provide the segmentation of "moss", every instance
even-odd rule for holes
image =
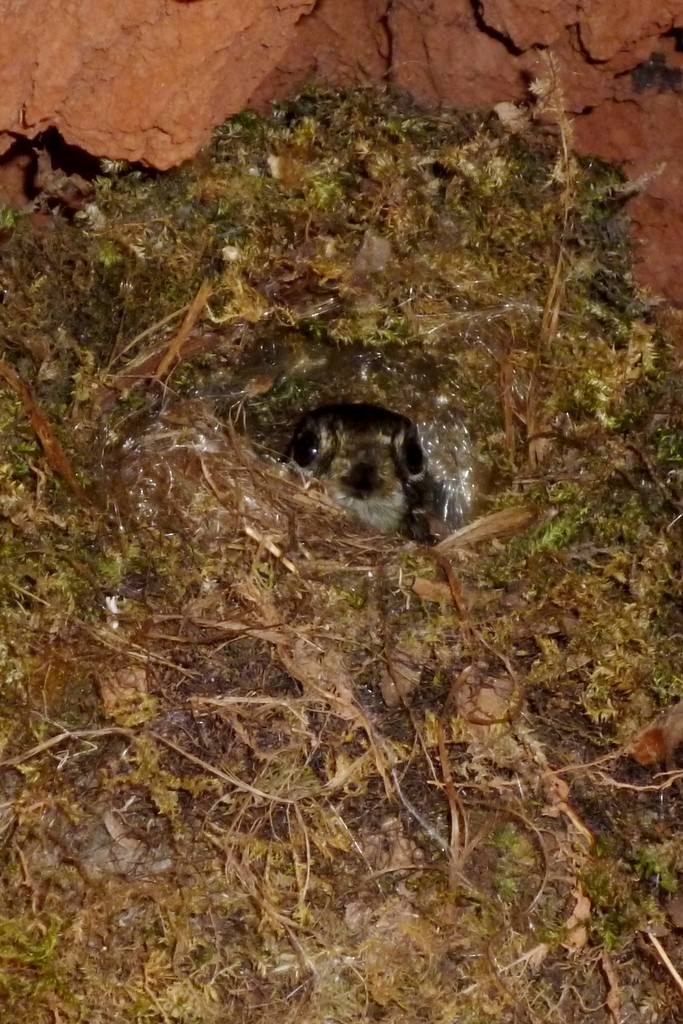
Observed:
[[[633,858],[633,865],[638,875],[654,884],[665,893],[675,893],[678,888],[678,871],[680,867],[680,856],[675,844],[670,841],[654,845],[649,845],[640,850]]]
[[[0,967],[23,1001],[14,1019],[184,1021],[337,1020],[506,1020],[529,1004],[539,1020],[562,1005],[568,1019],[604,1003],[603,981],[592,967],[601,951],[620,950],[620,984],[668,1006],[673,996],[645,962],[636,933],[661,918],[660,896],[676,888],[681,868],[675,846],[659,835],[660,799],[648,769],[623,758],[594,766],[596,757],[622,750],[648,718],[681,697],[680,398],[674,324],[649,307],[631,280],[618,174],[599,162],[563,160],[554,139],[532,125],[514,138],[486,113],[430,117],[386,95],[310,91],[264,117],[246,112],[220,128],[202,157],[165,176],[107,164],[78,216],[55,214],[49,232],[25,215],[4,216],[0,319],[8,361],[27,383],[94,503],[74,493],[12,393],[0,401],[2,708],[2,802],[10,820],[0,870],[9,953]],[[479,514],[533,508],[537,521],[516,535],[438,549],[370,536],[281,477],[224,428],[229,416],[269,453],[280,453],[301,410],[341,396],[399,407],[429,423],[474,470]],[[154,377],[204,281],[213,290],[164,386]],[[567,953],[569,911],[582,887],[591,903],[587,946]]]
[[[40,922],[34,918],[2,917],[0,921],[0,994],[6,1007],[12,1007],[18,1020],[20,1015],[36,1020],[41,1019],[45,1008],[45,1001],[51,991],[60,1002],[64,996],[64,986],[59,969],[60,938],[64,928],[58,921],[46,919]]]
[[[656,902],[647,891],[633,890],[633,873],[624,869],[623,863],[615,860],[604,859],[597,862],[584,877],[585,890],[596,911],[592,922],[594,930],[608,951],[623,948],[635,931],[651,927],[662,916]]]

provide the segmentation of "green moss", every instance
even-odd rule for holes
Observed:
[[[13,918],[1,917],[0,922],[0,996],[7,1007],[15,1007],[17,1012],[16,1021],[22,1013],[25,1019],[38,1019],[32,1015],[41,1012],[42,1000],[52,991],[58,998],[64,994],[59,970],[60,938],[64,927],[58,921],[46,919],[39,923],[35,918]]]
[[[663,917],[650,891],[635,889],[633,874],[624,868],[624,863],[617,860],[600,859],[583,878],[586,893],[595,909],[591,919],[592,928],[608,951],[622,948],[635,931],[648,928]]]
[[[678,844],[669,841],[655,845],[650,845],[643,848],[633,857],[633,865],[638,876],[654,884],[665,893],[675,893],[678,889],[678,874],[681,864],[680,852],[677,848]]]

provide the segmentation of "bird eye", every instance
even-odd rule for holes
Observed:
[[[403,441],[403,456],[406,468],[411,475],[418,475],[423,471],[425,462],[424,451],[415,431],[411,431],[405,437]]]
[[[300,467],[305,468],[311,465],[319,454],[319,437],[312,429],[308,428],[302,430],[295,438],[292,444],[290,453],[292,458]]]

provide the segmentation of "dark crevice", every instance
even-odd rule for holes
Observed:
[[[40,179],[44,170],[41,166],[41,155],[46,153],[52,170],[67,176],[76,175],[89,182],[102,172],[100,160],[80,147],[67,143],[55,127],[51,127],[31,140],[21,135],[14,135],[15,140],[9,149],[0,159],[0,168],[13,164],[21,169],[23,176],[23,191],[29,201],[39,195],[43,189]]]
[[[662,38],[668,39],[672,39],[674,43],[674,48],[675,52],[683,52],[683,29],[679,28],[674,28],[663,34]]]
[[[599,66],[606,62],[595,58],[586,47],[583,41],[581,33],[581,28],[578,22],[567,27],[569,36],[573,46],[589,65],[594,66]]]
[[[472,8],[476,25],[479,30],[486,35],[502,44],[509,53],[514,56],[519,56],[525,51],[516,46],[507,35],[489,25],[484,18],[482,0],[473,0],[472,4]]]
[[[86,180],[91,181],[101,172],[101,160],[89,153],[81,147],[67,143],[56,128],[51,127],[36,137],[34,145],[37,149],[41,149],[47,152],[51,159],[53,168],[62,172],[67,175],[77,174]]]
[[[379,23],[385,38],[386,60],[386,69],[384,77],[385,81],[391,82],[393,74],[393,64],[394,46],[393,31],[391,25],[392,0],[388,1],[385,12],[379,19]]]

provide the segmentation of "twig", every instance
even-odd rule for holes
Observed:
[[[244,532],[246,536],[255,541],[258,545],[266,550],[275,557],[280,560],[285,568],[292,573],[297,573],[297,568],[283,553],[281,548],[265,534],[260,534],[248,525],[244,525]]]
[[[675,967],[659,940],[651,931],[646,931],[645,935],[651,942],[662,962],[669,971],[675,983],[683,995],[683,979],[678,971]]]
[[[83,739],[92,739],[118,735],[133,741],[146,736],[154,740],[188,760],[210,774],[228,783],[241,791],[275,803],[290,805],[294,802],[294,798],[279,797],[258,789],[244,782],[229,772],[218,769],[178,745],[171,740],[156,732],[138,733],[130,729],[119,727],[106,727],[108,728],[64,731],[11,758],[0,761],[0,768],[13,767],[68,741]]]
[[[46,751],[67,741],[82,739],[104,738],[110,735],[119,735],[129,739],[135,739],[135,734],[132,730],[120,727],[109,727],[107,728],[66,731],[56,735],[13,757],[0,761],[0,768],[11,767],[21,764]]]
[[[162,360],[154,376],[154,380],[161,382],[166,378],[179,358],[179,354],[191,331],[202,311],[211,294],[211,286],[205,279],[198,290],[187,311],[180,327],[172,339]]]
[[[55,473],[65,481],[75,495],[84,505],[92,506],[93,502],[77,479],[71,464],[45,415],[42,411],[29,386],[4,360],[0,360],[0,378],[3,378],[19,398],[42,447],[49,465]]]
[[[399,782],[398,775],[395,769],[391,769],[391,777],[395,787],[398,796],[401,802],[409,813],[417,822],[425,833],[438,847],[446,856],[451,856],[451,846],[429,822],[425,816],[410,802],[403,792]]]
[[[230,772],[216,768],[207,762],[181,747],[171,740],[156,732],[151,732],[147,735],[202,769],[220,779],[229,783],[238,790],[263,799],[267,801],[285,805],[290,805],[295,802],[295,798],[279,797],[256,788],[244,782]]]
[[[664,782],[660,783],[645,784],[641,785],[622,782],[611,778],[602,772],[595,773],[599,782],[611,788],[630,790],[636,792],[645,792],[649,791],[660,792],[669,788],[683,778],[683,771],[678,770],[667,773],[659,773],[666,778]]]
[[[188,303],[157,321],[141,332],[128,342],[119,350],[117,345],[114,346],[107,367],[107,372],[133,348],[140,342],[157,331],[168,323],[182,315],[189,309],[190,304]]]

